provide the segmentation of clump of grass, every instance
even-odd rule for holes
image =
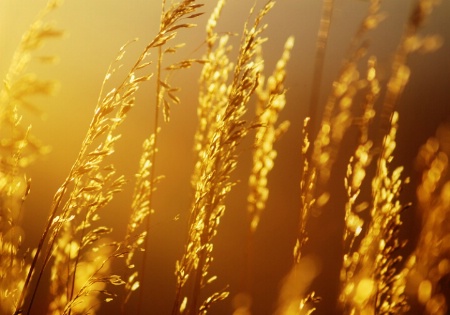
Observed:
[[[176,93],[179,89],[170,85],[169,78],[174,71],[190,68],[195,63],[204,63],[204,60],[192,59],[186,59],[171,65],[164,67],[163,62],[165,55],[174,53],[184,45],[172,45],[172,41],[180,30],[195,27],[194,23],[183,23],[184,19],[194,19],[203,14],[197,11],[204,5],[198,3],[194,0],[185,0],[178,3],[172,3],[170,7],[166,9],[166,2],[162,0],[162,10],[159,31],[153,40],[146,47],[145,54],[149,53],[150,49],[157,49],[158,55],[156,70],[156,94],[154,116],[154,132],[143,142],[143,149],[136,181],[132,204],[132,212],[127,228],[127,233],[125,237],[125,243],[128,248],[126,263],[129,269],[134,269],[134,265],[131,261],[137,248],[145,251],[148,246],[148,232],[150,228],[150,214],[153,210],[153,193],[156,189],[156,184],[162,178],[155,175],[156,157],[158,146],[158,138],[160,127],[160,121],[161,109],[165,121],[169,121],[170,115],[170,103],[179,104],[180,100]],[[141,278],[145,277],[147,257],[144,253],[142,260],[141,272],[135,271],[129,276],[125,286],[125,296],[122,308],[122,312],[132,292],[137,290],[141,286],[138,305],[138,313],[140,313],[143,300],[143,290],[138,278],[138,273]],[[167,71],[167,75],[163,77],[163,71]],[[144,230],[136,234],[143,226]]]
[[[286,103],[284,82],[286,75],[285,67],[289,59],[294,42],[294,37],[289,37],[285,44],[283,55],[276,65],[274,72],[266,81],[263,75],[260,76],[256,92],[258,97],[258,101],[256,109],[256,114],[258,122],[261,126],[255,134],[255,139],[253,157],[253,166],[249,181],[250,191],[248,197],[248,211],[250,215],[250,229],[253,234],[256,230],[260,219],[261,213],[264,209],[268,198],[269,191],[267,187],[267,175],[272,170],[276,156],[276,152],[273,147],[275,142],[288,130],[289,125],[289,121],[284,121],[278,126],[276,126],[279,114],[284,108]],[[261,55],[261,59],[258,63],[263,71],[264,62]]]
[[[364,37],[369,31],[375,28],[382,19],[379,1],[371,1],[369,8],[350,44],[349,48],[340,70],[338,77],[332,84],[332,90],[326,102],[320,126],[314,141],[310,138],[315,135],[316,111],[325,49],[328,36],[330,21],[334,5],[333,1],[324,1],[321,21],[317,43],[316,60],[314,72],[313,89],[309,115],[304,121],[302,154],[303,166],[300,187],[301,203],[300,218],[297,241],[294,251],[295,261],[299,262],[303,248],[308,239],[306,225],[312,213],[321,211],[320,209],[327,204],[330,198],[327,185],[331,171],[338,155],[340,144],[346,132],[353,122],[352,111],[354,98],[366,87],[368,82],[372,88],[366,89],[365,115],[363,117],[363,128],[368,128],[368,124],[374,115],[373,107],[380,89],[376,84],[374,60],[369,64],[368,81],[361,79],[359,71],[358,64],[366,54],[367,49]],[[369,132],[365,129],[363,137],[367,138]]]
[[[343,285],[340,299],[343,304],[344,311],[368,312],[377,314],[392,313],[401,313],[407,310],[405,295],[399,281],[400,276],[397,267],[402,258],[398,252],[403,245],[399,240],[398,234],[402,223],[400,215],[405,208],[398,199],[404,181],[401,177],[403,168],[399,167],[391,171],[389,170],[396,144],[395,139],[397,128],[398,113],[394,113],[391,123],[390,133],[384,137],[382,152],[377,162],[377,170],[372,182],[372,198],[370,214],[370,220],[357,249],[353,249],[354,241],[363,230],[364,222],[355,211],[363,209],[353,209],[352,204],[358,195],[353,192],[358,190],[364,177],[364,165],[369,157],[363,146],[359,148],[356,155],[360,159],[355,164],[355,168],[349,168],[348,173],[351,179],[351,184],[347,183],[347,188],[350,193],[346,221],[345,236],[351,235],[349,250],[345,253],[341,273],[341,280]]]
[[[124,54],[126,46],[124,46],[106,74],[101,93],[91,122],[86,135],[81,146],[79,154],[68,175],[54,196],[49,217],[32,262],[28,275],[28,280],[32,277],[42,253],[43,261],[38,273],[37,286],[42,278],[45,268],[54,255],[55,246],[62,246],[59,251],[63,255],[69,255],[69,259],[57,259],[55,263],[64,263],[64,267],[54,265],[54,272],[61,269],[68,270],[68,282],[65,282],[63,291],[57,290],[59,294],[66,297],[69,305],[79,299],[80,293],[74,292],[78,265],[90,252],[98,250],[96,242],[111,230],[106,226],[96,226],[95,222],[101,217],[99,211],[109,204],[115,193],[120,192],[125,182],[123,176],[116,176],[114,166],[107,162],[107,157],[114,153],[114,145],[121,136],[116,131],[126,117],[127,113],[134,104],[134,95],[140,82],[148,80],[151,76],[136,77],[135,72],[144,58],[146,53],[141,55],[140,59],[119,86],[103,93],[106,84],[114,72],[115,64],[121,60]],[[94,269],[84,276],[91,284],[109,281],[117,284],[118,275],[97,277],[98,270]],[[105,260],[99,263],[102,269],[112,256],[108,256]],[[30,302],[28,313],[31,308],[34,300],[34,293]],[[64,307],[63,313],[70,313],[71,309]],[[85,285],[81,285],[80,291],[86,291]],[[118,249],[117,243],[110,245]],[[70,257],[73,252],[74,256]]]
[[[26,174],[26,167],[32,163],[38,156],[47,152],[47,148],[31,133],[31,126],[26,124],[23,119],[23,110],[28,109],[40,113],[40,108],[30,100],[34,95],[52,95],[56,86],[54,81],[39,79],[37,75],[27,70],[33,58],[42,61],[52,61],[52,57],[42,58],[36,57],[37,50],[50,39],[60,37],[63,33],[47,21],[48,14],[59,6],[57,1],[49,1],[23,36],[18,48],[14,55],[0,91],[0,131],[1,135],[0,148],[0,278],[0,311],[12,314],[23,298],[22,293],[28,282],[27,273],[30,267],[27,255],[25,257],[21,248],[25,232],[21,225],[23,205],[30,191],[31,181]]]
[[[358,65],[367,53],[367,44],[363,41],[365,33],[375,28],[385,17],[380,11],[380,1],[371,1],[368,12],[352,41],[338,78],[333,84],[332,92],[326,103],[320,129],[311,147],[310,134],[314,126],[308,128],[309,118],[304,122],[303,157],[303,171],[300,185],[301,201],[299,232],[294,252],[294,271],[301,262],[305,245],[308,241],[307,224],[313,212],[319,214],[331,198],[327,188],[334,165],[339,153],[340,144],[350,126],[355,125],[359,128],[359,143],[350,161],[344,183],[348,198],[345,208],[343,243],[344,253],[340,276],[341,290],[339,301],[343,314],[396,314],[408,312],[409,306],[405,291],[406,283],[405,272],[401,270],[403,258],[398,251],[406,244],[400,240],[399,233],[402,224],[401,213],[408,205],[402,206],[398,199],[403,183],[408,181],[401,179],[402,167],[397,167],[390,175],[389,166],[393,158],[398,115],[393,109],[409,79],[409,69],[406,64],[408,55],[422,48],[424,52],[435,50],[441,44],[438,36],[419,37],[418,31],[436,4],[434,1],[418,1],[413,9],[394,58],[391,77],[386,85],[386,91],[380,112],[382,140],[380,147],[374,148],[374,141],[369,138],[369,128],[376,114],[375,105],[382,89],[377,76],[376,58],[372,55],[368,61],[367,77],[361,79]],[[315,69],[314,86],[320,85],[323,54],[323,50],[326,45],[333,2],[325,0],[319,35]],[[299,304],[298,313],[312,313],[315,309],[307,304],[316,301],[314,292],[308,294],[303,285],[300,291],[297,286],[298,295],[284,301],[283,314],[290,314],[289,304]],[[367,170],[373,161],[377,151],[380,152],[377,161],[375,174],[372,180],[372,200],[368,202],[358,200]],[[354,117],[354,102],[363,94],[362,113],[361,117]],[[357,214],[371,207],[369,219],[367,223]],[[317,98],[313,90],[311,104],[313,107]],[[386,130],[385,126],[388,121],[391,126]],[[286,288],[292,287],[287,279]]]
[[[0,93],[0,312],[7,314],[31,314],[36,306],[36,297],[49,271],[48,304],[46,308],[49,314],[96,314],[104,302],[118,303],[123,314],[127,314],[132,295],[139,291],[137,313],[145,313],[147,253],[156,188],[162,177],[156,175],[162,120],[169,122],[172,105],[183,103],[171,81],[173,72],[202,64],[197,111],[198,126],[194,136],[195,165],[191,179],[193,198],[189,213],[187,238],[181,258],[175,263],[175,284],[172,314],[212,314],[214,305],[240,290],[225,284],[212,292],[208,289],[221,276],[212,273],[214,241],[227,208],[226,200],[237,181],[232,178],[239,161],[240,146],[246,137],[253,135],[253,150],[247,201],[248,243],[252,243],[264,214],[269,195],[268,176],[273,169],[277,153],[274,143],[288,130],[289,122],[277,123],[286,104],[286,65],[291,55],[294,39],[289,37],[272,75],[265,79],[263,49],[265,24],[264,19],[276,3],[270,0],[259,10],[254,5],[245,24],[236,59],[232,61],[230,35],[216,30],[226,0],[219,0],[206,25],[205,55],[200,59],[186,59],[166,65],[167,56],[178,52],[183,45],[173,44],[178,32],[192,28],[204,5],[194,0],[184,0],[168,4],[162,0],[160,27],[121,78],[118,70],[132,41],[122,47],[106,73],[94,112],[78,154],[67,176],[53,197],[48,219],[36,248],[24,254],[22,240],[25,233],[21,225],[22,208],[30,192],[30,180],[26,174],[26,167],[46,151],[22,119],[22,108],[38,109],[27,100],[34,94],[52,94],[55,83],[41,80],[25,70],[37,49],[48,38],[58,37],[63,33],[45,22],[47,14],[59,6],[59,2],[51,0],[25,35],[14,57]],[[401,189],[408,181],[401,166],[393,168],[399,119],[395,106],[409,80],[410,72],[407,61],[410,54],[417,51],[429,52],[438,48],[442,42],[437,35],[420,37],[419,30],[438,2],[431,0],[419,0],[414,6],[393,59],[391,75],[384,87],[379,80],[376,56],[369,56],[365,36],[384,19],[379,0],[371,0],[367,12],[351,42],[337,79],[333,83],[318,131],[316,113],[334,2],[325,0],[319,29],[309,118],[304,119],[301,154],[300,198],[299,221],[291,268],[280,289],[276,314],[315,314],[323,302],[311,286],[324,264],[313,255],[305,255],[309,239],[308,224],[313,214],[318,217],[330,208],[331,192],[330,183],[345,135],[354,127],[358,134],[342,183],[346,196],[342,219],[342,263],[338,277],[339,293],[336,310],[344,314],[404,314],[416,303],[425,314],[445,314],[448,310],[445,282],[450,273],[449,242],[450,183],[448,179],[449,129],[446,125],[421,148],[417,162],[422,172],[422,180],[417,190],[417,197],[422,216],[422,226],[418,243],[408,258],[401,252],[406,242],[401,238],[402,214],[411,204],[400,202]],[[112,228],[103,223],[114,198],[129,183],[124,175],[118,174],[111,159],[122,136],[121,126],[137,102],[136,91],[154,78],[155,91],[153,129],[144,140],[131,199],[129,220],[123,240],[111,240]],[[251,314],[252,246],[248,246],[244,290],[245,303],[235,304],[234,315]],[[256,99],[256,112],[252,115],[249,110],[252,99]],[[115,262],[121,259],[125,268],[117,271]],[[368,188],[371,192],[367,198],[362,191]],[[156,52],[155,60],[150,59],[150,52]],[[155,62],[155,75],[149,68]],[[361,64],[367,65],[364,73]]]
[[[218,226],[226,207],[224,202],[234,183],[230,178],[237,165],[236,151],[239,144],[249,131],[261,125],[261,122],[248,123],[242,118],[246,111],[251,97],[257,88],[260,70],[255,60],[257,50],[265,40],[261,35],[266,25],[261,25],[263,17],[273,8],[274,2],[269,1],[264,8],[260,10],[251,26],[245,25],[236,64],[232,74],[231,83],[227,83],[228,72],[233,69],[228,67],[228,58],[224,55],[227,51],[226,45],[227,37],[220,39],[216,52],[213,49],[217,34],[214,33],[214,26],[225,1],[219,1],[215,11],[208,23],[207,32],[208,55],[210,64],[205,65],[201,81],[207,84],[202,90],[199,109],[200,125],[197,135],[196,149],[198,153],[198,160],[196,164],[193,180],[195,195],[191,211],[189,235],[184,255],[181,260],[177,262],[176,272],[177,276],[177,289],[176,298],[172,314],[181,314],[186,310],[188,314],[205,314],[212,303],[224,299],[229,294],[225,289],[212,295],[200,304],[201,289],[217,277],[208,275],[208,270],[212,260],[213,238],[217,233]],[[189,280],[192,281],[191,297],[182,296]],[[217,96],[224,96],[215,103]],[[224,66],[215,71],[218,66]],[[213,114],[210,116],[210,107]],[[269,105],[271,109],[275,107]]]

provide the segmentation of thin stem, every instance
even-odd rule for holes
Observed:
[[[314,63],[314,69],[312,83],[312,89],[310,101],[309,110],[308,116],[310,117],[309,127],[312,132],[315,128],[317,116],[317,109],[319,105],[320,95],[322,80],[323,71],[325,60],[325,56],[331,22],[332,14],[333,12],[334,0],[324,0],[322,8],[322,17],[321,17],[318,35],[316,47],[316,55]]]
[[[197,315],[198,311],[198,302],[199,296],[201,289],[201,281],[203,277],[203,267],[206,261],[207,254],[206,249],[207,248],[203,248],[199,254],[199,267],[196,269],[194,283],[194,287],[192,293],[192,300],[190,306],[189,313],[187,314],[192,315]]]
[[[179,310],[181,293],[182,286],[179,284],[178,284],[176,289],[175,300],[172,310],[172,315],[174,315],[178,314]]]
[[[48,221],[40,240],[31,264],[19,299],[14,314],[20,314],[24,312],[20,309],[24,302],[25,296],[31,281],[32,276],[36,267],[38,259],[43,248],[45,240],[50,230],[53,221],[56,216],[57,209],[58,209],[61,202],[62,198],[66,191],[68,183],[68,179],[67,178],[56,195],[55,201],[52,206],[51,214]],[[32,300],[28,309],[27,314],[29,314],[31,309]],[[36,292],[34,292],[33,295],[34,296]],[[37,291],[37,288],[34,290]]]
[[[85,235],[87,218],[89,209],[87,208],[86,207],[85,217],[83,221],[83,227],[81,232],[80,241],[80,246],[77,252],[76,259],[74,263],[72,280],[69,294],[67,302],[68,301],[69,302],[73,299],[73,295],[75,290],[75,285],[76,277],[77,267],[79,263],[81,254],[81,250],[83,245],[83,239]],[[70,308],[69,311],[69,315],[71,315],[72,308]],[[68,265],[70,266],[70,259]],[[71,241],[71,245],[72,247],[72,243]],[[70,256],[70,251],[69,254]]]
[[[198,311],[198,301],[200,296],[202,279],[203,279],[203,271],[208,255],[208,249],[206,246],[211,239],[210,230],[211,217],[217,205],[217,200],[215,200],[219,185],[219,180],[220,176],[215,171],[212,187],[208,193],[209,200],[205,203],[208,207],[204,210],[205,214],[203,220],[204,227],[200,236],[200,248],[199,259],[195,273],[191,302],[188,315],[197,315]],[[220,153],[215,156],[213,154],[214,164],[214,170],[220,170],[221,168],[223,157]],[[223,134],[220,138],[218,147],[220,148],[224,147]],[[200,214],[198,212],[196,216]]]
[[[213,209],[215,208],[212,204],[209,209],[205,214],[204,222],[204,226],[202,234],[200,237],[201,247],[199,255],[198,267],[195,271],[194,285],[192,293],[192,298],[188,315],[197,315],[198,311],[198,302],[201,290],[201,285],[203,277],[203,271],[206,261],[207,256],[208,258],[208,250],[206,247],[209,237],[209,230],[210,226],[209,225]]]
[[[162,47],[159,45],[158,50],[157,74],[156,87],[156,103],[154,115],[154,140],[151,149],[153,153],[151,159],[152,166],[150,172],[150,189],[154,190],[153,187],[155,176],[156,154],[156,149],[158,145],[159,112],[161,107],[161,86],[160,82],[161,78],[161,68],[163,56]],[[144,239],[144,254],[142,259],[141,274],[141,280],[142,285],[139,294],[137,315],[141,314],[142,305],[144,293],[145,274],[146,270],[150,227],[151,227],[150,216],[150,212],[146,218],[146,232]],[[153,201],[153,194],[154,193],[150,192],[149,199],[149,208],[151,213]],[[162,9],[161,20],[164,14],[165,1],[163,1],[162,5]]]
[[[71,181],[70,179],[75,172],[81,160],[81,158],[84,154],[89,144],[86,140],[84,143],[78,159],[72,168],[70,173],[66,180],[58,191],[55,196],[56,200],[53,205],[52,214],[48,221],[48,225],[41,239],[42,243],[39,244],[40,248],[39,252],[43,250],[43,242],[47,236],[47,235],[56,216],[57,211],[61,205],[62,199],[65,194],[68,185]],[[45,269],[52,256],[53,248],[56,240],[63,225],[64,220],[67,216],[68,209],[65,209],[61,215],[61,219],[59,222],[55,222],[56,226],[52,229],[54,231],[52,236],[48,242],[48,246],[44,261],[39,273],[35,287],[30,302],[27,313],[28,314],[30,313],[37,291],[39,285],[43,275]],[[32,263],[38,260],[38,250]],[[77,186],[77,183],[74,185]]]

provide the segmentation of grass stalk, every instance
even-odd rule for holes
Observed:
[[[326,52],[331,23],[333,14],[334,0],[323,0],[322,9],[322,13],[316,45],[316,49],[314,61],[314,66],[310,99],[308,116],[310,120],[309,125],[310,129],[309,133],[314,135],[316,126],[317,114],[317,110],[319,107],[321,87],[325,61]]]

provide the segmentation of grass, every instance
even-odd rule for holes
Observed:
[[[40,53],[54,40],[69,41],[51,20],[69,4],[50,0],[25,33],[6,73],[0,96],[0,197],[0,314],[100,314],[105,313],[140,314],[331,314],[447,314],[449,301],[450,249],[450,182],[447,174],[450,136],[448,124],[432,126],[437,132],[426,135],[417,155],[400,158],[402,117],[409,114],[400,106],[415,72],[412,64],[417,53],[435,53],[442,45],[442,36],[424,32],[439,7],[434,0],[419,0],[411,4],[390,60],[385,62],[368,41],[390,18],[381,1],[354,4],[365,8],[347,42],[338,45],[348,47],[339,63],[336,77],[327,89],[327,57],[332,53],[333,31],[342,6],[332,1],[324,1],[318,11],[318,35],[312,56],[309,101],[302,103],[291,97],[299,88],[290,79],[299,39],[288,35],[278,47],[272,44],[269,29],[278,25],[270,17],[280,4],[270,1],[249,7],[248,18],[238,28],[223,29],[221,25],[231,3],[220,0],[214,5],[192,0],[161,3],[159,21],[152,32],[146,32],[144,43],[133,39],[122,46],[107,69],[95,105],[89,107],[91,122],[86,124],[79,149],[57,187],[33,177],[53,153],[34,131],[34,125],[51,126],[52,117],[32,123],[34,114],[45,115],[39,103],[54,93],[57,83],[36,72],[50,73],[55,57]],[[182,106],[191,108],[196,117],[196,128],[188,128],[177,114]],[[189,157],[166,145],[177,146],[190,130]],[[142,117],[143,127],[133,131],[130,126],[135,111]],[[35,214],[48,217],[35,232],[30,224]],[[37,200],[35,192],[54,190],[51,200]],[[285,110],[299,105],[307,115],[286,115]],[[185,88],[199,93],[197,99],[186,102]],[[126,149],[121,142],[140,143],[141,151]],[[191,80],[188,73],[199,74],[194,84],[183,84],[182,80]],[[62,88],[62,93],[84,94],[82,89],[70,92],[70,86]],[[189,40],[201,34],[199,47]],[[285,191],[289,189],[296,197],[287,201]],[[68,140],[72,125],[63,126]],[[191,169],[190,181],[181,170]],[[58,157],[66,163],[70,157],[63,154]],[[295,166],[283,165],[283,161],[295,161]],[[271,49],[278,52],[276,59],[272,61]],[[407,194],[413,184],[416,194]],[[123,170],[126,165],[134,175]]]

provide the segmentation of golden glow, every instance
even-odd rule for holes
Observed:
[[[423,280],[420,284],[418,290],[418,299],[420,303],[425,304],[428,302],[432,294],[432,285],[430,281],[428,280]]]
[[[439,59],[439,67],[410,63],[410,55],[445,49],[441,35],[429,34],[422,26],[436,27],[440,20],[424,23],[438,1],[418,0],[409,18],[389,18],[385,27],[383,23],[390,6],[378,0],[357,1],[350,12],[338,1],[259,3],[220,0],[215,2],[188,0],[153,2],[108,1],[107,11],[102,1],[48,1],[0,0],[0,72],[3,82],[0,88],[0,314],[43,313],[56,314],[126,314],[163,313],[199,315],[226,313],[245,315],[264,313],[276,306],[275,315],[335,313],[338,309],[346,314],[401,314],[419,302],[429,314],[447,314],[448,310],[442,284],[450,273],[448,220],[450,207],[449,154],[450,127],[443,126],[421,147],[414,172],[410,167],[414,155],[410,149],[425,137],[420,129],[429,117],[419,117],[412,129],[416,102],[428,100],[431,113],[441,105],[432,94],[443,82],[432,81],[428,73],[439,79],[446,63]],[[318,27],[313,14],[323,4],[315,56],[310,60],[303,57],[315,41],[306,34]],[[348,17],[348,22],[361,21],[355,34],[340,34],[332,28]],[[414,214],[418,216],[413,245],[404,249],[406,232]],[[417,175],[417,198],[412,197],[406,172]],[[25,25],[38,5],[45,7],[30,27]],[[292,21],[302,23],[310,21],[293,31],[301,44],[294,47]],[[387,28],[396,41],[380,39]],[[378,55],[380,45],[393,45],[387,53]],[[319,252],[320,257],[305,256],[305,252]],[[338,301],[327,301],[327,296],[338,296]],[[404,27],[391,27],[403,20]],[[15,55],[9,46],[19,46]],[[310,292],[313,281],[318,292]],[[311,117],[304,118],[309,107]]]
[[[371,279],[365,278],[360,281],[357,286],[356,289],[355,295],[353,299],[357,304],[362,304],[366,303],[371,296],[374,289],[374,281]]]

